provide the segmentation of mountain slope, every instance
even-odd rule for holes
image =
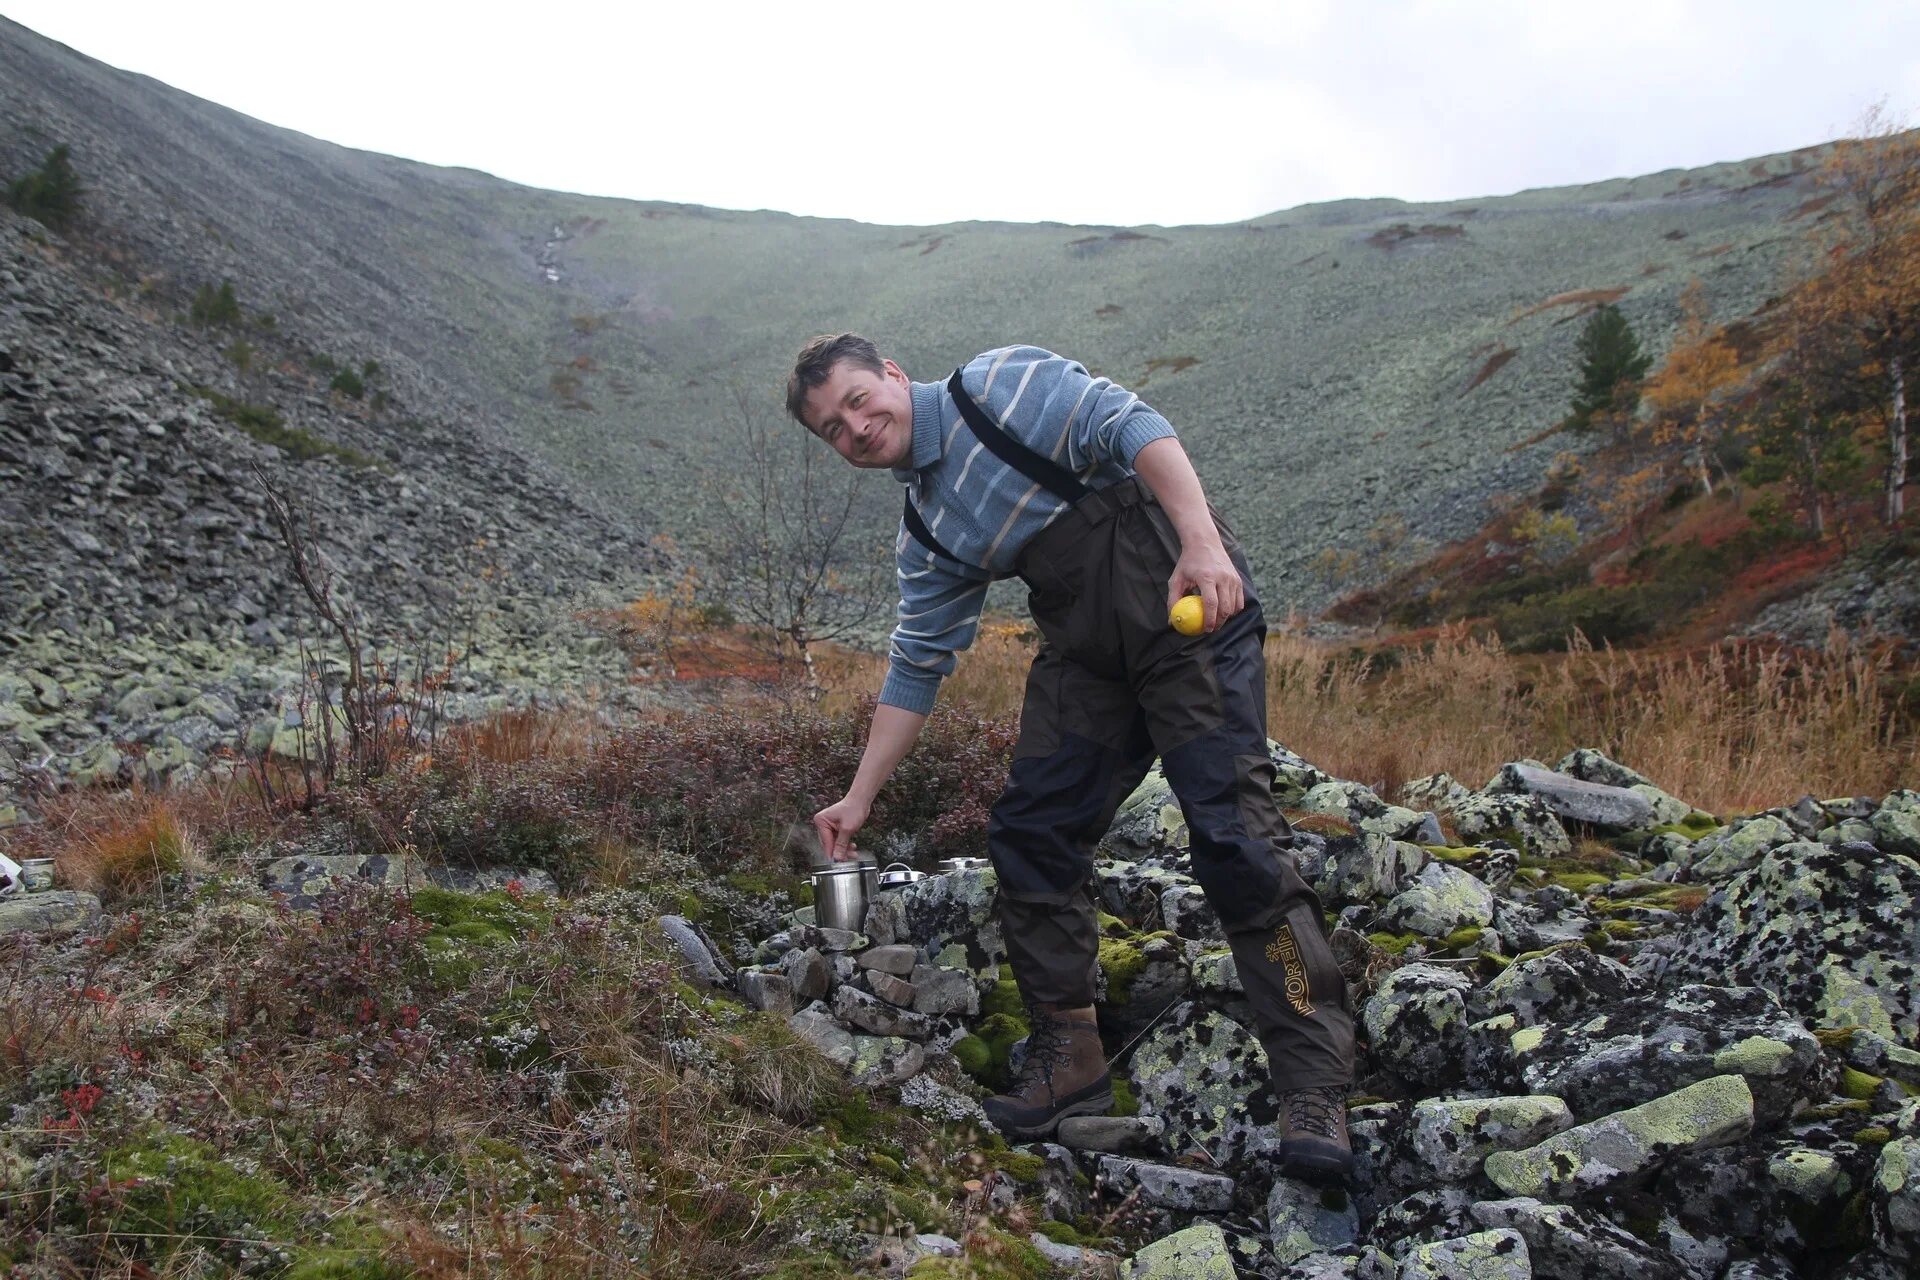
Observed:
[[[1242,529],[1275,604],[1320,598],[1304,569],[1321,547],[1353,543],[1384,517],[1400,516],[1416,537],[1444,541],[1478,527],[1487,497],[1533,483],[1562,441],[1518,447],[1560,416],[1570,378],[1576,318],[1599,290],[1614,294],[1654,351],[1662,349],[1687,279],[1702,276],[1721,318],[1746,313],[1770,294],[1791,262],[1812,158],[1806,153],[1442,206],[1371,200],[1309,206],[1230,226],[1135,229],[967,223],[923,230],[562,194],[341,148],[269,126],[95,62],[11,24],[0,24],[0,164],[18,173],[53,141],[71,142],[103,236],[123,246],[129,273],[166,275],[157,287],[178,297],[204,281],[232,277],[245,304],[296,316],[339,349],[375,356],[394,370],[395,386],[474,410],[476,430],[519,443],[623,517],[647,511],[694,543],[726,515],[732,385],[744,386],[773,412],[790,353],[811,333],[852,326],[875,336],[919,378],[936,378],[979,349],[1021,339],[1070,353],[1140,391],[1180,426],[1219,504]],[[873,520],[884,525],[893,509],[884,478],[870,484]],[[905,161],[915,180],[943,181],[943,166]]]

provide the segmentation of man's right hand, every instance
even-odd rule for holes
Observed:
[[[852,860],[856,855],[853,843],[854,834],[864,825],[869,815],[870,806],[849,794],[840,801],[817,812],[812,820],[820,838],[822,850],[831,861]]]

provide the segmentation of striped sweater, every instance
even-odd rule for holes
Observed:
[[[970,567],[958,567],[927,549],[901,525],[895,544],[901,598],[880,702],[923,714],[932,709],[941,680],[954,669],[955,655],[973,643],[989,582],[1011,573],[1018,554],[1066,505],[984,448],[964,422],[944,383],[912,383],[912,448],[909,466],[894,470],[935,538]],[[1066,467],[1091,488],[1101,488],[1131,476],[1133,459],[1148,442],[1175,434],[1171,425],[1136,396],[1105,378],[1093,378],[1082,365],[1033,346],[1011,346],[984,353],[965,365],[962,384],[987,416],[1024,445]]]

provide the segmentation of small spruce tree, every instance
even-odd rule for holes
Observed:
[[[23,214],[34,218],[57,230],[64,230],[80,212],[82,189],[71,166],[69,147],[62,143],[48,153],[39,169],[12,183],[7,192],[8,203]]]
[[[1650,367],[1651,357],[1642,353],[1631,325],[1615,306],[1604,303],[1593,312],[1577,341],[1579,364],[1574,395],[1567,425],[1579,431],[1591,427],[1597,414],[1610,414],[1625,418],[1637,407],[1640,381]]]

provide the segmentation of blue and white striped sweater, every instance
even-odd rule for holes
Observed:
[[[941,680],[954,669],[955,655],[973,643],[988,583],[1009,573],[1025,544],[1065,508],[1065,503],[981,446],[942,382],[912,384],[912,452],[909,466],[892,472],[908,489],[934,538],[978,572],[958,567],[927,549],[901,525],[895,544],[901,600],[880,702],[922,714],[932,709]],[[1105,378],[1093,378],[1082,365],[1033,346],[1011,346],[984,353],[965,365],[962,384],[988,417],[1021,443],[1066,467],[1091,488],[1101,488],[1131,476],[1134,457],[1150,441],[1176,434],[1171,425],[1136,396]]]

